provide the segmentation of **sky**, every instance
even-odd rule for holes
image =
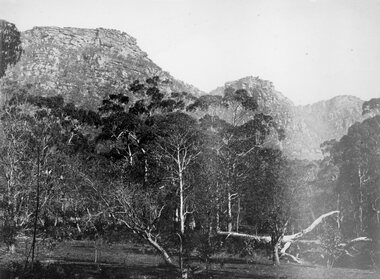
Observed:
[[[247,76],[258,76],[263,79],[272,81],[276,89],[292,100],[296,104],[306,104],[340,95],[354,95],[366,100],[380,96],[380,87],[377,81],[380,79],[380,0],[0,0],[0,18],[14,23],[21,32],[36,26],[49,26],[94,28],[101,27],[121,30],[135,37],[139,46],[155,63],[175,77],[193,85],[207,92],[227,82]]]

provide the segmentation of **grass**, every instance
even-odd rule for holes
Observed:
[[[164,278],[166,279],[177,278],[178,274],[175,270],[169,268],[163,265],[161,258],[149,247],[144,245],[128,243],[124,244],[102,245],[99,250],[98,255],[98,263],[94,263],[95,251],[94,242],[76,241],[59,243],[52,249],[43,248],[38,251],[38,259],[43,263],[54,263],[58,271],[69,276],[64,278],[108,278],[112,279],[123,278]],[[186,263],[190,266],[195,267],[200,267],[203,271],[191,278],[242,278],[275,279],[298,279],[302,278],[319,279],[324,279],[328,278],[335,279],[380,279],[380,273],[375,271],[351,269],[335,268],[330,269],[317,266],[301,266],[296,264],[284,263],[280,266],[276,267],[272,265],[269,260],[256,261],[252,263],[247,263],[245,259],[241,259],[227,255],[223,255],[213,259],[210,265],[210,269],[206,270],[205,264],[194,259]],[[24,248],[19,245],[17,254],[12,256],[1,250],[0,263],[3,267],[8,262],[13,260],[18,261],[22,260]],[[6,278],[0,274],[0,278]]]

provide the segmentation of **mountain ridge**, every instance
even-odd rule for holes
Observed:
[[[104,97],[127,89],[126,86],[136,79],[147,78],[156,75],[169,81],[167,87],[163,89],[167,94],[174,91],[185,91],[197,96],[208,94],[193,86],[176,79],[157,65],[149,58],[147,53],[140,49],[135,38],[124,32],[113,29],[98,28],[94,29],[69,27],[35,27],[21,33],[21,41],[24,52],[17,64],[7,69],[6,74],[1,81],[3,89],[13,82],[23,85],[33,84],[45,94],[49,95],[62,94],[66,100],[91,109],[97,108]],[[275,119],[286,131],[286,138],[283,144],[285,154],[293,158],[318,160],[323,157],[319,145],[327,140],[338,139],[346,133],[349,126],[356,122],[364,119],[361,113],[361,108],[363,101],[356,97],[348,95],[338,96],[307,105],[295,105],[288,97],[276,90],[273,82],[252,76],[247,76],[234,81],[229,81],[213,90],[209,94],[222,95],[226,88],[241,89],[247,90],[251,95],[256,97],[261,112],[272,115]]]
[[[339,139],[347,133],[349,127],[356,122],[362,122],[366,117],[362,115],[362,106],[364,101],[355,96],[347,95],[339,95],[327,100],[322,100],[311,104],[303,105],[295,105],[290,99],[280,92],[275,89],[274,84],[270,81],[260,79],[259,77],[248,76],[234,81],[229,81],[209,93],[221,95],[224,90],[229,87],[236,89],[244,89],[257,99],[259,106],[259,111],[273,116],[277,123],[279,123],[285,130],[286,137],[282,144],[285,154],[290,157],[300,159],[317,160],[321,159],[323,155],[320,146],[323,142],[333,139]]]
[[[157,75],[162,79],[170,82],[170,91],[186,91],[195,95],[201,95],[202,91],[173,77],[152,61],[145,52],[140,49],[135,38],[126,33],[113,29],[107,29],[103,28],[91,29],[68,27],[63,28],[57,27],[36,27],[21,33],[21,41],[24,52],[20,60],[15,66],[8,69],[4,80],[17,80],[21,85],[32,84],[38,84],[43,90],[59,92],[72,102],[94,109],[104,96],[115,91],[125,90],[126,85],[139,78],[146,78]]]

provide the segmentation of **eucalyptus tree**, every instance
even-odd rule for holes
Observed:
[[[152,77],[143,82],[139,81],[132,82],[127,91],[109,95],[103,102],[99,110],[101,118],[100,132],[96,140],[96,149],[98,153],[117,164],[122,178],[113,182],[109,193],[102,191],[97,191],[107,210],[118,222],[123,224],[130,230],[145,240],[157,250],[168,264],[173,264],[171,257],[161,243],[163,239],[161,222],[165,222],[174,215],[170,212],[173,204],[178,205],[178,213],[181,221],[178,231],[183,238],[185,224],[184,219],[186,214],[184,197],[186,169],[193,156],[191,152],[192,146],[187,146],[187,140],[192,137],[191,128],[186,126],[190,123],[191,117],[179,112],[184,109],[186,100],[190,97],[185,93],[169,93],[162,90],[162,81],[157,77]],[[173,189],[167,186],[168,181],[175,181],[179,186],[178,202],[172,200]],[[170,172],[171,179],[167,179]]]
[[[14,247],[16,235],[29,224],[30,219],[33,214],[31,203],[31,185],[30,178],[32,175],[32,169],[30,159],[27,153],[29,152],[28,135],[27,131],[28,127],[27,121],[23,121],[20,115],[14,113],[15,108],[3,107],[1,115],[1,122],[2,130],[0,160],[0,168],[2,195],[1,204],[3,224],[3,233],[9,232],[3,235],[3,240],[7,243],[9,247]]]
[[[23,177],[26,189],[29,193],[28,205],[32,204],[34,208],[30,210],[29,216],[33,216],[32,228],[33,234],[31,255],[32,263],[34,261],[37,230],[42,203],[42,191],[47,190],[51,173],[54,166],[52,160],[55,156],[57,148],[57,139],[61,137],[61,126],[59,120],[51,114],[48,109],[36,106],[29,102],[25,95],[13,96],[5,106],[2,121],[5,128],[4,151],[5,156],[3,162],[8,187],[7,196],[9,205],[19,206],[26,197],[19,191],[14,192],[15,188],[19,188],[15,184],[15,177]],[[17,145],[23,147],[14,154],[11,154],[14,150]],[[22,209],[28,214],[28,207]],[[21,200],[17,203],[16,195]],[[13,192],[13,202],[11,200]]]
[[[325,188],[325,195],[335,198],[325,205],[330,208],[335,208],[339,210],[335,227],[327,228],[328,231],[335,231],[335,237],[331,233],[323,234],[322,243],[329,256],[330,263],[343,256],[354,258],[361,255],[365,255],[375,261],[378,246],[380,226],[379,221],[380,212],[379,207],[379,169],[380,155],[379,150],[380,120],[377,111],[377,100],[373,99],[363,104],[363,113],[372,117],[365,120],[361,123],[355,123],[349,129],[346,135],[340,139],[324,143],[322,147],[327,155],[323,161],[325,167],[321,169],[319,183],[323,182],[329,186]]]
[[[210,96],[207,98],[200,98],[191,105],[186,108],[191,111],[203,111],[207,113],[200,119],[202,128],[212,140],[209,144],[208,148],[214,151],[220,159],[220,173],[216,182],[220,187],[224,197],[226,197],[227,213],[227,231],[233,231],[233,200],[237,199],[236,228],[238,231],[239,225],[240,207],[239,205],[241,197],[239,187],[247,176],[249,172],[249,162],[248,157],[258,149],[263,148],[268,142],[272,135],[277,134],[282,140],[282,134],[272,117],[258,112],[258,105],[256,99],[245,90],[241,89],[236,90],[232,88],[227,88],[224,93],[223,97],[217,96]],[[208,114],[209,111],[212,115]]]
[[[297,233],[284,235],[289,226],[290,217],[295,214],[292,209],[295,204],[295,189],[301,186],[301,182],[292,177],[294,173],[288,162],[281,153],[278,144],[284,137],[283,131],[271,116],[259,112],[257,101],[246,91],[227,88],[223,97],[211,98],[201,98],[187,108],[191,111],[203,111],[204,115],[200,120],[201,126],[205,133],[212,139],[207,146],[211,153],[217,155],[218,159],[210,158],[219,165],[213,171],[217,174],[215,183],[220,194],[213,198],[218,206],[223,203],[222,199],[225,197],[227,210],[218,208],[216,214],[216,220],[219,220],[219,213],[227,212],[225,232],[216,221],[217,234],[227,236],[249,238],[272,245],[274,263],[279,264],[279,252],[281,248],[281,255],[287,255],[296,261],[301,261],[286,252],[290,244],[311,231],[326,218],[337,213],[337,211],[333,211],[323,214],[317,218],[305,229]],[[240,223],[243,219],[246,225],[250,218],[262,227],[261,233],[268,234],[261,237],[257,234],[246,234],[238,232]],[[233,213],[233,198],[237,199],[236,214]],[[233,231],[233,214],[236,217],[235,231]],[[260,206],[251,213],[249,209],[253,206]],[[218,110],[225,111],[221,114],[213,112]],[[209,108],[213,115],[206,114]],[[283,249],[279,245],[284,245]]]
[[[300,177],[300,173],[303,169],[300,162],[288,160],[279,149],[264,148],[256,151],[255,158],[255,166],[251,168],[250,174],[243,187],[244,191],[244,195],[242,198],[242,204],[245,210],[243,216],[244,224],[251,228],[255,228],[255,235],[268,235],[267,243],[271,245],[274,264],[279,264],[279,253],[286,233],[294,233],[294,228],[302,230],[300,227],[305,222],[300,222],[302,217],[309,214],[307,208],[310,204],[307,205],[302,202],[307,202],[307,189],[304,182]],[[291,257],[290,253],[285,256]],[[286,255],[284,250],[282,256]]]
[[[340,171],[336,190],[341,198],[340,206],[342,213],[342,224],[343,234],[347,237],[359,237],[364,235],[372,237],[376,239],[380,228],[378,219],[379,219],[378,207],[380,196],[379,198],[378,183],[380,176],[379,170],[380,168],[380,116],[376,116],[365,120],[361,123],[356,123],[350,127],[348,133],[339,141],[335,143],[332,149],[332,156],[334,163],[338,166]]]
[[[0,78],[3,77],[8,66],[16,63],[20,59],[22,52],[21,42],[20,37],[20,33],[14,24],[8,22],[0,19]]]
[[[220,232],[220,234],[253,239],[259,242],[277,244],[277,248],[273,252],[276,260],[276,251],[281,255],[290,257],[297,262],[301,260],[285,252],[290,245],[306,234],[311,232],[329,216],[337,216],[334,231],[341,233],[343,237],[332,238],[333,242],[323,241],[323,245],[329,242],[335,258],[344,255],[355,256],[349,251],[358,243],[372,243],[372,253],[376,254],[376,244],[378,240],[379,225],[378,220],[379,213],[378,206],[379,194],[378,190],[379,172],[379,137],[380,133],[379,116],[375,116],[360,123],[356,123],[349,129],[348,134],[339,141],[331,142],[325,145],[330,154],[330,160],[336,167],[330,166],[324,170],[325,174],[319,173],[337,181],[332,186],[336,185],[334,196],[339,195],[338,203],[328,203],[323,208],[329,212],[321,215],[312,222],[310,226],[296,233],[285,234],[291,221],[290,217],[297,216],[291,208],[299,208],[298,203],[299,196],[297,192],[306,187],[294,180],[294,170],[288,168],[285,164],[282,168],[277,156],[270,156],[260,162],[257,172],[251,180],[258,183],[250,195],[261,202],[252,203],[254,208],[248,208],[249,204],[245,206],[247,211],[253,213],[250,222],[254,223],[258,219],[265,220],[267,228],[263,227],[261,232],[253,234],[247,234],[231,232]],[[261,211],[262,215],[256,213]]]
[[[75,204],[79,199],[80,190],[76,192],[70,202],[65,198],[71,190],[70,186],[65,184],[66,178],[75,176],[76,172],[67,172],[74,154],[79,150],[83,150],[86,143],[86,136],[82,133],[79,122],[86,118],[90,119],[90,113],[76,109],[74,105],[64,104],[63,97],[43,97],[30,95],[27,91],[14,89],[14,94],[10,95],[8,100],[3,106],[1,121],[3,128],[3,136],[1,144],[1,174],[7,186],[4,197],[5,215],[7,219],[12,220],[17,233],[22,229],[28,234],[32,234],[31,256],[32,264],[35,258],[35,250],[37,233],[48,233],[51,237],[60,218],[66,218],[68,203]],[[51,219],[56,219],[52,224]]]
[[[152,77],[143,82],[137,80],[130,85],[127,91],[116,94],[110,94],[109,97],[104,99],[99,109],[101,117],[101,131],[97,138],[99,150],[100,152],[119,159],[124,159],[128,168],[141,175],[143,182],[147,184],[149,173],[147,146],[154,136],[151,129],[151,123],[152,117],[156,114],[171,112],[180,110],[185,106],[180,94],[171,94],[175,97],[167,97],[160,89],[160,81],[158,77]],[[139,167],[142,161],[143,168]]]
[[[194,189],[194,185],[189,184],[189,179],[191,167],[195,162],[201,151],[201,133],[198,125],[197,120],[186,114],[179,112],[155,117],[155,127],[157,135],[155,155],[160,164],[165,166],[167,179],[169,183],[162,187],[174,187],[175,194],[178,196],[176,214],[179,223],[178,236],[180,239],[180,256],[183,252],[183,243],[185,235],[185,228],[187,216],[194,213],[194,202],[190,198],[190,194]],[[182,270],[182,259],[180,259],[180,266]]]

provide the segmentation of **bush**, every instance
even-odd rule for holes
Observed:
[[[341,256],[341,249],[339,249],[338,245],[340,244],[342,240],[342,236],[340,230],[335,226],[331,224],[327,223],[325,223],[322,227],[322,232],[320,236],[321,245],[323,252],[323,256],[326,260],[326,265],[330,267],[334,265],[335,260],[340,256]]]
[[[9,250],[11,246],[15,244],[16,241],[17,231],[16,225],[14,221],[10,221],[6,220],[2,225],[0,228],[0,233],[1,241],[7,245],[7,246]]]

